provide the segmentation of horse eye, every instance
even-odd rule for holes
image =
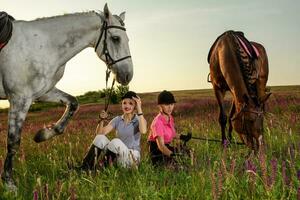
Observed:
[[[118,36],[112,36],[111,38],[114,43],[118,43],[120,41],[120,37]]]

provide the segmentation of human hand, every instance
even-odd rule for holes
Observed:
[[[132,97],[132,98],[136,103],[136,105],[138,113],[141,113],[142,111],[141,106],[142,104],[141,99],[138,95],[137,97]]]
[[[105,111],[103,109],[99,115],[99,119],[101,120],[104,120],[108,118],[108,113]]]

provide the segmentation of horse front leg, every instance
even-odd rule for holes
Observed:
[[[232,139],[232,133],[233,127],[231,119],[233,116],[235,112],[235,105],[233,100],[232,102],[231,109],[229,115],[229,123],[228,134],[229,140],[231,143]]]
[[[76,98],[56,88],[53,88],[52,90],[44,95],[38,99],[39,101],[56,102],[61,102],[65,104],[66,105],[66,109],[64,113],[60,119],[56,122],[54,126],[50,127],[45,127],[37,132],[37,133],[34,138],[34,141],[39,143],[40,142],[45,141],[57,135],[59,135],[63,133],[70,119],[74,114],[77,110],[79,106],[78,102]]]
[[[32,102],[33,101],[29,98],[16,98],[12,97],[10,101],[10,105],[8,121],[8,126],[7,149],[7,153],[4,165],[4,170],[1,176],[2,179],[9,190],[16,191],[17,188],[13,179],[13,171],[12,173],[13,165],[13,159],[16,153],[18,152],[21,140],[21,132],[24,120],[25,120],[28,110]]]
[[[222,140],[222,144],[225,144],[226,142],[226,135],[225,131],[226,129],[227,117],[225,113],[223,104],[225,93],[225,91],[221,91],[221,90],[215,88],[215,96],[216,96],[219,107],[219,123],[221,127]]]

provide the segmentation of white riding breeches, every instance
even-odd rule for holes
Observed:
[[[110,141],[105,135],[97,135],[94,140],[93,143],[95,146],[103,150],[107,150],[107,149],[116,154],[117,154],[117,162],[122,166],[128,168],[135,167],[139,164],[140,160],[140,153],[138,150],[130,149],[118,138],[115,138]]]

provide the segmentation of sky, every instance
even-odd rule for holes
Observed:
[[[119,14],[124,11],[126,12],[125,23],[129,40],[129,44],[134,66],[134,76],[128,88],[139,93],[160,91],[164,89],[171,90],[204,89],[213,87],[207,81],[207,76],[209,72],[209,66],[207,62],[207,55],[210,47],[217,37],[227,30],[238,30],[243,31],[248,39],[263,44],[268,54],[270,71],[267,85],[271,86],[278,85],[300,85],[299,77],[300,47],[300,28],[299,24],[300,18],[300,0],[253,0],[249,1],[233,0],[222,1],[218,0],[142,0],[109,0],[105,1],[93,0],[0,0],[1,10],[8,13],[18,20],[33,20],[37,18],[67,14],[65,13],[84,12],[94,10],[103,10],[104,4],[108,2],[108,7],[113,14]],[[64,76],[57,84],[58,88],[72,95],[81,95],[88,91],[100,90],[105,88],[105,73],[106,65],[97,56],[92,48],[86,48],[67,63]],[[0,106],[6,104],[2,100]]]

